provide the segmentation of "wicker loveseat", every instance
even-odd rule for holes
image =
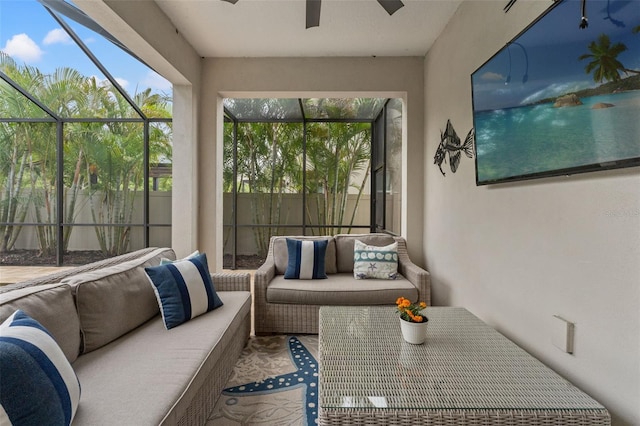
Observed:
[[[398,297],[402,296],[414,300],[424,301],[430,306],[430,276],[428,272],[414,264],[408,256],[405,239],[398,237],[394,237],[387,234],[339,234],[334,236],[314,237],[271,237],[266,261],[254,274],[255,334],[286,333],[301,333],[318,334],[319,308],[324,305],[393,305]],[[325,268],[328,279],[316,280],[306,280],[284,279],[288,261],[286,238],[306,240],[328,239],[325,260]],[[368,245],[381,247],[398,242],[398,268],[399,276],[394,280],[370,279],[354,279],[354,245],[356,239]]]

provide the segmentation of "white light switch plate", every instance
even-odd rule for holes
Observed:
[[[552,344],[568,354],[573,354],[574,350],[573,339],[574,341],[574,323],[568,321],[558,315],[554,315],[552,321],[552,334],[551,338]]]

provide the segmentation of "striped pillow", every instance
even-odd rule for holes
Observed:
[[[145,271],[153,288],[157,298],[164,323],[167,330],[177,326],[198,316],[222,306],[223,303],[216,292],[209,272],[206,254],[203,253],[191,258],[181,260],[173,263],[152,267],[146,267]]]
[[[51,335],[42,325],[21,310],[17,310],[0,325],[0,424],[49,424],[70,425],[76,413],[80,397],[80,385],[76,375],[63,352]]]
[[[325,266],[325,256],[328,243],[328,240],[297,240],[287,238],[288,260],[288,264],[284,276],[285,279],[326,279]]]

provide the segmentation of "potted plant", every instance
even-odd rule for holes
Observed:
[[[409,300],[403,297],[401,297],[396,300],[397,310],[400,315],[400,324],[403,337],[406,342],[413,344],[422,344],[426,339],[426,334],[428,318],[421,313],[427,306],[425,302],[413,303]]]

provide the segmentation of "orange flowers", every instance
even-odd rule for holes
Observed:
[[[409,300],[403,297],[399,297],[396,301],[397,309],[402,319],[409,322],[414,322],[418,323],[423,322],[429,320],[421,314],[420,311],[426,308],[426,302],[421,302],[414,304]]]

